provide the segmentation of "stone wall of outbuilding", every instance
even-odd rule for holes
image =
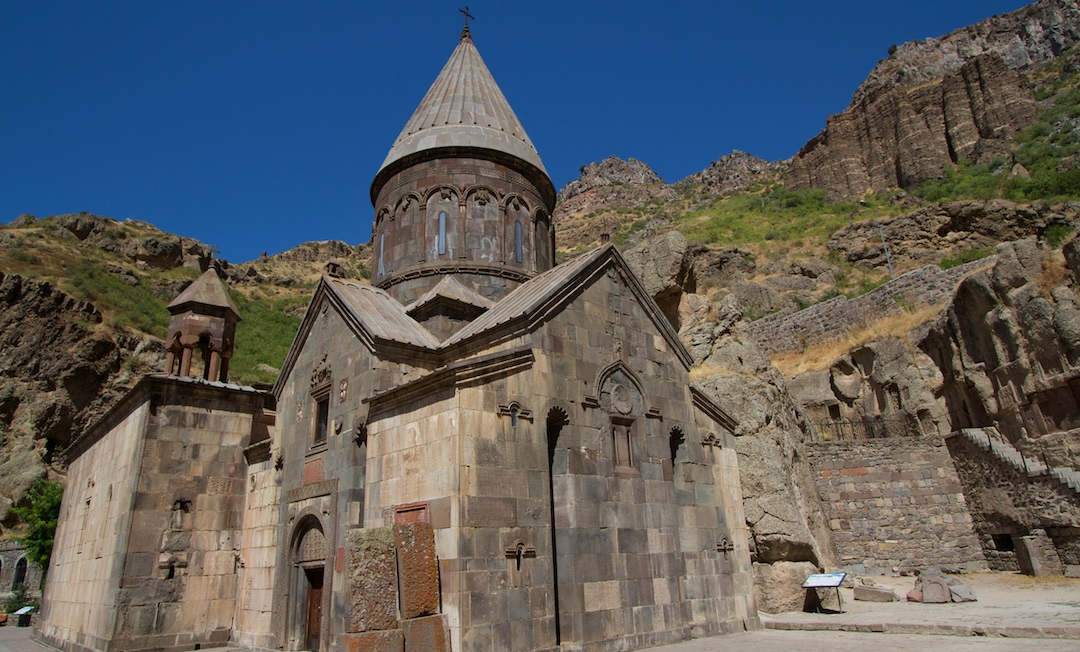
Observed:
[[[893,569],[922,568],[941,565],[974,570],[986,568],[986,561],[974,529],[959,477],[943,439],[935,436],[807,443],[806,447],[814,470],[819,492],[828,515],[841,562],[845,566],[862,566],[868,569]]]
[[[26,559],[27,549],[15,543],[6,542],[0,544],[0,598],[6,597],[17,588],[16,582],[20,561],[25,568],[21,584],[26,586],[27,591],[32,595],[39,593],[42,576],[42,572],[40,567]]]

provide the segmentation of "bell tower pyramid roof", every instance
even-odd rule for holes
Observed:
[[[376,176],[373,186],[373,195],[379,181],[391,167],[398,169],[444,149],[448,155],[461,154],[465,150],[484,150],[513,157],[534,167],[547,178],[547,173],[536,149],[485,64],[466,29],[462,33],[460,42],[395,141]]]

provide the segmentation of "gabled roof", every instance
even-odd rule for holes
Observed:
[[[482,296],[470,288],[463,285],[452,276],[446,276],[422,296],[413,302],[405,306],[405,311],[410,315],[427,305],[440,299],[485,310],[490,309],[494,304],[491,300]]]
[[[442,349],[449,349],[505,325],[520,323],[520,330],[530,328],[561,308],[597,275],[610,266],[615,266],[626,280],[629,287],[676,355],[689,367],[692,359],[675,330],[613,245],[609,243],[546,271],[516,288],[502,299],[492,308],[442,343]]]
[[[323,280],[357,321],[372,338],[416,347],[433,349],[439,347],[439,340],[407,314],[403,306],[383,290],[342,278],[324,277]]]
[[[528,163],[547,175],[537,151],[495,81],[468,34],[464,32],[458,45],[396,140],[380,168],[380,172],[394,162],[422,151],[446,148],[480,148],[508,154]]]
[[[196,304],[230,310],[239,318],[239,310],[229,294],[227,287],[214,269],[210,268],[199,277],[174,299],[167,307],[171,314],[175,314],[181,311],[186,304]]]
[[[405,307],[383,290],[346,279],[323,276],[283,366],[275,390],[277,394],[300,351],[318,311],[316,307],[326,300],[337,307],[352,330],[373,352],[380,345],[396,346],[410,355],[424,356],[436,363],[451,363],[464,353],[459,348],[481,338],[490,338],[492,345],[533,329],[559,312],[596,278],[612,267],[624,278],[628,287],[676,356],[689,368],[693,360],[674,329],[613,245],[606,244],[544,272],[516,288],[475,320],[442,342],[408,314]]]

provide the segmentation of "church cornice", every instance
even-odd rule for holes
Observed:
[[[381,413],[415,401],[421,398],[435,395],[439,389],[487,383],[496,378],[506,376],[532,367],[535,361],[535,354],[530,346],[522,346],[506,351],[494,353],[458,361],[437,369],[426,375],[386,390],[378,392],[362,400],[369,405],[369,418],[373,418]]]

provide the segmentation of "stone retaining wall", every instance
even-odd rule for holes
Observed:
[[[957,474],[963,484],[975,526],[991,567],[995,570],[1017,570],[1016,556],[1011,549],[1011,539],[1044,529],[1052,539],[1062,565],[1080,565],[1080,494],[1047,475],[1029,476],[1023,471],[1001,461],[962,436],[948,438],[948,446],[956,463]]]
[[[845,333],[860,328],[884,316],[902,314],[906,309],[943,303],[949,300],[961,280],[970,274],[992,264],[997,257],[989,257],[946,270],[934,265],[926,266],[907,273],[865,294],[850,300],[840,296],[793,313],[779,313],[767,316],[750,323],[750,330],[762,351],[769,355],[798,350],[838,338]]]
[[[940,565],[985,570],[986,564],[964,497],[960,481],[943,440],[939,437],[905,437],[858,441],[809,443],[807,449],[843,566],[861,565],[873,569],[920,568]]]

